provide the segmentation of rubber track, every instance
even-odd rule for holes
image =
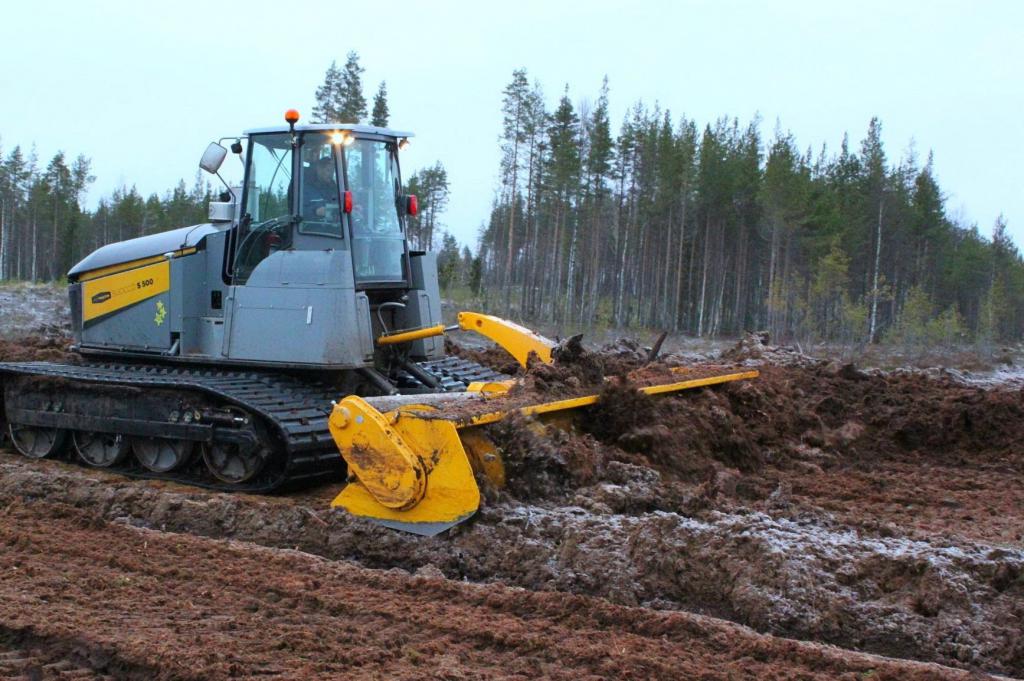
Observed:
[[[0,373],[48,377],[88,383],[197,391],[239,407],[259,416],[274,430],[282,443],[287,457],[286,464],[276,477],[241,486],[229,486],[172,474],[154,474],[148,471],[117,469],[128,475],[173,480],[215,489],[258,492],[270,491],[284,484],[339,475],[340,457],[328,428],[328,418],[334,401],[344,397],[325,384],[282,373],[261,371],[231,371],[163,365],[96,362],[73,365],[44,362],[0,363]],[[463,389],[469,382],[480,380],[500,380],[506,377],[467,360],[449,358],[421,364],[422,368],[441,379],[446,390]]]

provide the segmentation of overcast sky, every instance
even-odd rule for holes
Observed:
[[[0,28],[0,141],[5,149],[35,143],[43,163],[58,149],[91,157],[97,181],[90,191],[89,205],[121,184],[136,185],[140,193],[163,192],[183,177],[191,184],[199,157],[209,140],[280,122],[285,108],[298,107],[308,121],[314,92],[330,62],[354,49],[361,55],[368,101],[382,78],[388,82],[392,126],[417,133],[403,160],[406,173],[439,159],[449,171],[452,201],[443,221],[461,241],[472,241],[491,204],[497,175],[501,93],[514,68],[525,67],[543,86],[552,107],[568,82],[573,102],[595,98],[603,76],[608,75],[614,131],[628,108],[639,98],[705,124],[724,114],[745,122],[760,113],[764,138],[769,140],[777,119],[806,147],[836,149],[845,131],[856,146],[874,114],[881,118],[889,159],[898,160],[913,139],[922,162],[931,149],[949,213],[987,233],[1002,211],[1017,243],[1024,245],[1024,2],[723,2],[528,2],[254,2],[31,2],[6,3]]]

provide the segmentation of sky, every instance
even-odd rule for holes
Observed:
[[[43,164],[58,150],[91,157],[96,180],[88,196],[89,206],[121,185],[135,185],[141,194],[162,193],[184,178],[189,185],[208,141],[282,122],[284,110],[295,106],[309,122],[314,93],[332,59],[342,63],[350,49],[361,55],[366,98],[370,101],[379,81],[387,80],[392,126],[417,134],[402,160],[405,175],[439,160],[450,173],[450,207],[440,221],[462,242],[472,244],[493,200],[498,170],[501,92],[519,67],[542,85],[551,109],[567,84],[574,103],[595,100],[604,75],[609,79],[613,131],[637,99],[694,120],[701,126],[722,116],[738,117],[742,125],[759,114],[766,142],[779,122],[803,147],[837,149],[845,131],[856,149],[873,115],[881,118],[888,157],[897,162],[913,145],[922,164],[931,149],[949,215],[988,234],[1001,212],[1017,244],[1024,247],[1024,2],[873,2],[604,1],[426,2],[349,3],[341,2],[56,2],[37,0],[6,4],[0,29],[0,138],[3,150],[35,144]]]

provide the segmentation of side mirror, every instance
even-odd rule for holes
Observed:
[[[227,155],[227,150],[219,144],[211,142],[204,153],[199,163],[199,167],[203,170],[211,174],[216,174]]]

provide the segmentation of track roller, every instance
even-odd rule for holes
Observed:
[[[124,460],[130,450],[128,440],[121,434],[104,433],[87,431],[73,431],[72,436],[74,448],[80,458],[90,466],[104,468],[118,464]]]
[[[130,441],[131,448],[140,464],[145,468],[156,473],[165,473],[180,467],[190,460],[195,448],[195,443],[190,441],[150,437],[133,437]]]
[[[68,431],[63,429],[28,426],[12,423],[8,427],[11,440],[17,450],[26,457],[37,459],[51,458],[63,452],[66,446]]]
[[[209,470],[218,480],[230,484],[240,484],[249,480],[262,470],[265,460],[263,453],[259,448],[247,447],[234,443],[215,442],[211,444],[203,443],[202,448],[202,456]]]

